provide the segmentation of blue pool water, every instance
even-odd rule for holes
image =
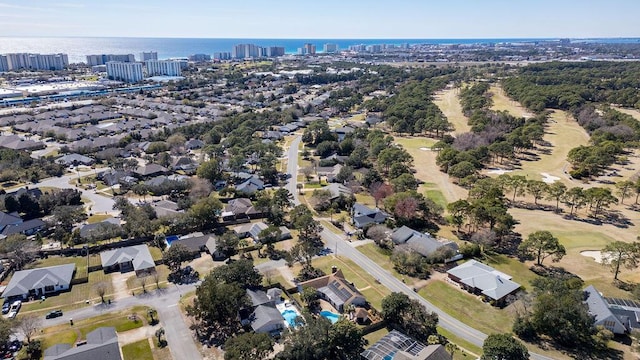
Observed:
[[[326,318],[331,321],[332,324],[338,321],[341,315],[333,313],[329,311],[324,310],[320,312],[320,315]]]
[[[295,327],[296,323],[296,318],[299,316],[297,312],[293,310],[287,309],[283,311],[282,310],[281,314],[285,320],[286,320],[290,327]]]
[[[166,236],[165,240],[167,244],[168,245],[170,246],[172,242],[177,240],[179,239],[178,236],[174,235],[169,235],[171,236]]]

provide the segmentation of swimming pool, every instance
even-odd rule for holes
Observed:
[[[339,319],[341,315],[340,314],[336,314],[332,312],[324,310],[320,312],[320,315],[326,318],[331,321],[332,324],[337,322]]]
[[[296,323],[296,319],[299,315],[296,310],[287,309],[283,311],[281,311],[281,314],[286,321],[289,325],[289,327],[295,327]]]
[[[171,243],[174,241],[178,240],[180,238],[176,235],[168,235],[170,236],[166,236],[165,240],[168,246],[171,246]]]

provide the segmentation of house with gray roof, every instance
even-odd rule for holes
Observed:
[[[265,186],[264,182],[255,175],[242,182],[241,184],[237,185],[235,189],[237,193],[240,193],[246,195],[251,195],[255,194],[258,190],[263,190]]]
[[[7,226],[19,224],[23,222],[22,218],[19,217],[17,213],[11,213],[11,214],[0,211],[0,231],[3,231]]]
[[[258,222],[254,223],[249,223],[240,225],[232,228],[232,229],[240,239],[250,237],[256,242],[261,241],[260,234],[262,231],[267,229],[269,227],[263,222]],[[279,227],[280,232],[280,236],[279,240],[283,240],[291,238],[291,234],[289,229],[284,226]]]
[[[251,307],[241,312],[241,323],[244,325],[250,325],[254,332],[259,333],[279,334],[284,328],[284,319],[280,312],[275,305],[275,300],[267,295],[267,293],[262,290],[247,289],[246,292],[251,302]]]
[[[180,238],[171,242],[171,245],[178,244],[182,245],[196,257],[200,256],[200,253],[205,252],[211,254],[214,259],[222,259],[226,257],[224,253],[217,250],[216,236],[212,234],[195,233],[180,237]]]
[[[46,223],[40,219],[36,218],[15,224],[10,224],[6,226],[2,230],[0,234],[4,236],[7,236],[15,234],[23,234],[28,236],[33,235],[40,231],[46,227]]]
[[[247,198],[237,198],[229,201],[222,212],[222,216],[223,220],[227,221],[231,220],[248,219],[255,219],[263,217],[265,214],[254,207],[251,200]]]
[[[75,153],[71,154],[67,154],[55,160],[56,163],[61,164],[68,166],[73,166],[82,165],[89,166],[95,163],[95,160],[89,157]]]
[[[95,360],[122,360],[122,356],[116,332],[114,327],[101,327],[86,334],[86,343],[82,345],[78,345],[74,348],[69,344],[58,344],[48,348],[44,352],[44,360],[84,360],[88,359]]]
[[[136,245],[127,247],[114,249],[101,252],[100,254],[102,266],[105,273],[117,271],[123,272],[134,271],[138,277],[139,276],[153,272],[155,272],[155,263],[147,245]]]
[[[316,289],[322,299],[330,303],[338,312],[343,312],[347,306],[351,305],[358,306],[364,306],[366,303],[366,299],[362,293],[351,283],[346,280],[341,270],[335,268],[333,273],[303,282],[298,284],[298,288],[311,287]]]
[[[362,204],[355,203],[352,208],[351,212],[353,225],[357,228],[360,229],[370,224],[380,224],[384,222],[390,216],[384,212],[377,208],[372,209]]]
[[[450,262],[462,259],[462,255],[458,253],[458,245],[452,241],[440,241],[429,234],[416,231],[406,226],[402,226],[402,227],[395,229],[391,235],[391,239],[396,246],[400,249],[402,248],[417,252],[423,256],[429,256],[435,253],[443,247],[447,247],[451,249],[455,255],[445,260],[445,262]]]
[[[331,200],[337,199],[341,196],[348,196],[346,197],[353,195],[353,192],[347,187],[341,184],[336,183],[332,183],[321,189],[329,191],[331,195]]]
[[[637,318],[640,313],[633,312],[633,311],[628,314],[620,312],[620,315],[615,315],[608,303],[596,289],[592,284],[585,289],[586,298],[585,302],[589,308],[589,312],[595,319],[594,326],[602,326],[609,330],[615,334],[623,334],[631,330],[630,322],[632,318],[637,322]],[[632,315],[631,319],[628,315]]]
[[[515,293],[520,289],[521,285],[512,281],[510,276],[499,271],[487,265],[481,263],[475,260],[470,260],[447,271],[448,278],[461,286],[468,291],[477,295],[481,295],[487,300],[491,301],[496,305],[502,305],[507,296]]]
[[[158,164],[147,164],[149,165],[139,167],[134,170],[134,174],[141,178],[145,178],[158,176],[167,174],[169,171],[168,169]]]
[[[51,295],[69,289],[75,270],[75,263],[27,270],[23,270],[15,272],[1,297],[10,299],[19,298],[26,300],[30,297],[38,297]]]
[[[80,228],[80,236],[85,239],[89,239],[103,233],[107,231],[117,231],[121,229],[120,224],[120,219],[116,218],[109,218],[100,222],[82,225]]]

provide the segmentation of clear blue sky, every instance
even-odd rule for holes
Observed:
[[[640,37],[640,27],[637,19],[640,14],[640,0],[393,0],[389,1],[363,0],[154,0],[0,0],[0,36],[102,36],[236,38],[487,38],[564,37]]]

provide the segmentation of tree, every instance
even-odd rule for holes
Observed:
[[[523,195],[525,187],[526,187],[527,181],[526,177],[521,175],[508,176],[507,187],[513,191],[513,194],[512,201],[515,201],[516,196],[521,195]]]
[[[556,212],[559,212],[559,204],[563,197],[567,191],[567,187],[563,183],[559,182],[556,181],[547,188],[547,199],[550,200],[555,200],[556,202]]]
[[[211,274],[208,274],[196,290],[196,296],[192,305],[188,305],[186,310],[188,315],[194,317],[195,322],[192,326],[200,338],[210,339],[212,338],[222,343],[233,334],[238,332],[240,325],[237,319],[238,313],[240,309],[250,304],[246,291],[237,284],[223,282]]]
[[[393,194],[393,190],[391,186],[387,184],[380,182],[375,182],[370,186],[369,190],[375,201],[375,207],[377,208],[380,201]]]
[[[13,323],[11,320],[4,317],[0,317],[0,344],[4,344],[8,343],[11,336],[14,332],[12,328],[13,327]]]
[[[476,173],[476,167],[471,162],[467,161],[462,161],[448,168],[447,174],[453,177],[458,179],[458,181]]]
[[[314,287],[308,286],[304,286],[301,293],[301,298],[304,302],[309,310],[313,310],[316,309],[319,304],[319,298],[320,300],[319,292]]]
[[[193,229],[204,230],[214,227],[217,223],[217,215],[223,207],[223,205],[213,192],[211,195],[200,200],[191,207],[187,213],[190,224]]]
[[[164,328],[160,328],[155,332],[155,336],[157,339],[158,345],[159,347],[163,347],[166,345],[166,341],[165,341],[161,338],[165,335],[165,331]]]
[[[602,259],[602,264],[611,268],[611,270],[614,274],[614,280],[617,280],[622,267],[626,268],[630,270],[636,268],[640,263],[640,243],[637,242],[629,243],[621,241],[616,241],[606,245],[601,251]]]
[[[267,357],[267,355],[273,351],[273,340],[268,334],[262,333],[245,333],[228,339],[225,343],[225,349],[224,360],[246,360],[263,359]]]
[[[174,244],[163,254],[163,261],[173,273],[180,270],[181,264],[189,259],[190,253],[188,249],[184,245],[180,244]]]
[[[240,259],[227,264],[214,268],[209,275],[218,281],[229,284],[234,284],[244,289],[259,286],[262,282],[262,276],[253,265],[253,261],[248,259]]]
[[[227,256],[233,255],[238,247],[240,240],[238,236],[232,231],[227,231],[221,236],[220,236],[216,245],[216,250],[217,250],[223,253]]]
[[[357,360],[361,359],[360,355],[364,350],[364,346],[366,341],[363,337],[362,332],[357,325],[343,317],[330,327],[328,339],[329,345],[329,355],[328,359]]]
[[[607,188],[594,187],[584,190],[585,197],[589,203],[591,208],[593,212],[593,216],[597,218],[600,212],[604,209],[608,208],[612,204],[617,202],[618,200],[611,192],[611,190]]]
[[[574,213],[574,208],[577,213],[577,210],[585,205],[586,201],[583,189],[580,187],[574,187],[569,189],[562,198],[563,203],[570,207],[570,211],[569,215],[572,216]]]
[[[543,198],[548,191],[548,186],[545,182],[538,180],[530,180],[526,182],[526,189],[528,193],[534,197],[534,204],[538,204],[538,200]]]
[[[438,321],[438,316],[434,313],[428,313],[422,304],[415,300],[409,298],[406,294],[394,292],[382,299],[382,317],[391,324],[398,326],[404,333],[421,341],[425,341],[429,335],[437,334],[436,328]]]
[[[509,334],[491,334],[484,341],[482,349],[483,351],[482,360],[524,360],[529,359],[529,354],[527,348],[518,340]]]
[[[18,321],[17,327],[24,336],[27,341],[27,344],[30,344],[34,335],[38,333],[41,327],[42,321],[40,317],[33,314],[27,314],[21,316]]]
[[[620,197],[620,203],[622,204],[624,203],[624,199],[628,197],[630,194],[634,186],[634,182],[629,180],[624,180],[626,181],[621,181],[616,183],[617,192]]]
[[[104,297],[108,288],[108,284],[106,282],[102,281],[97,283],[94,286],[94,288],[98,296],[100,296],[101,300],[102,303],[106,302],[105,301]]]
[[[196,172],[197,176],[200,178],[209,180],[213,184],[222,179],[223,171],[218,159],[213,159],[209,160],[200,164]]]
[[[2,254],[9,258],[13,264],[16,270],[20,270],[35,258],[38,251],[39,247],[33,240],[28,240],[26,236],[21,234],[13,234],[10,235],[0,243],[0,254]]]
[[[418,182],[416,178],[412,174],[408,173],[404,173],[391,181],[395,192],[403,192],[407,191],[416,190],[418,186]]]
[[[532,233],[528,236],[527,240],[522,242],[519,246],[519,250],[524,254],[536,258],[538,265],[542,265],[542,263],[547,257],[552,256],[554,263],[558,261],[566,254],[566,250],[564,246],[560,244],[558,238],[554,237],[551,232],[542,230]]]

